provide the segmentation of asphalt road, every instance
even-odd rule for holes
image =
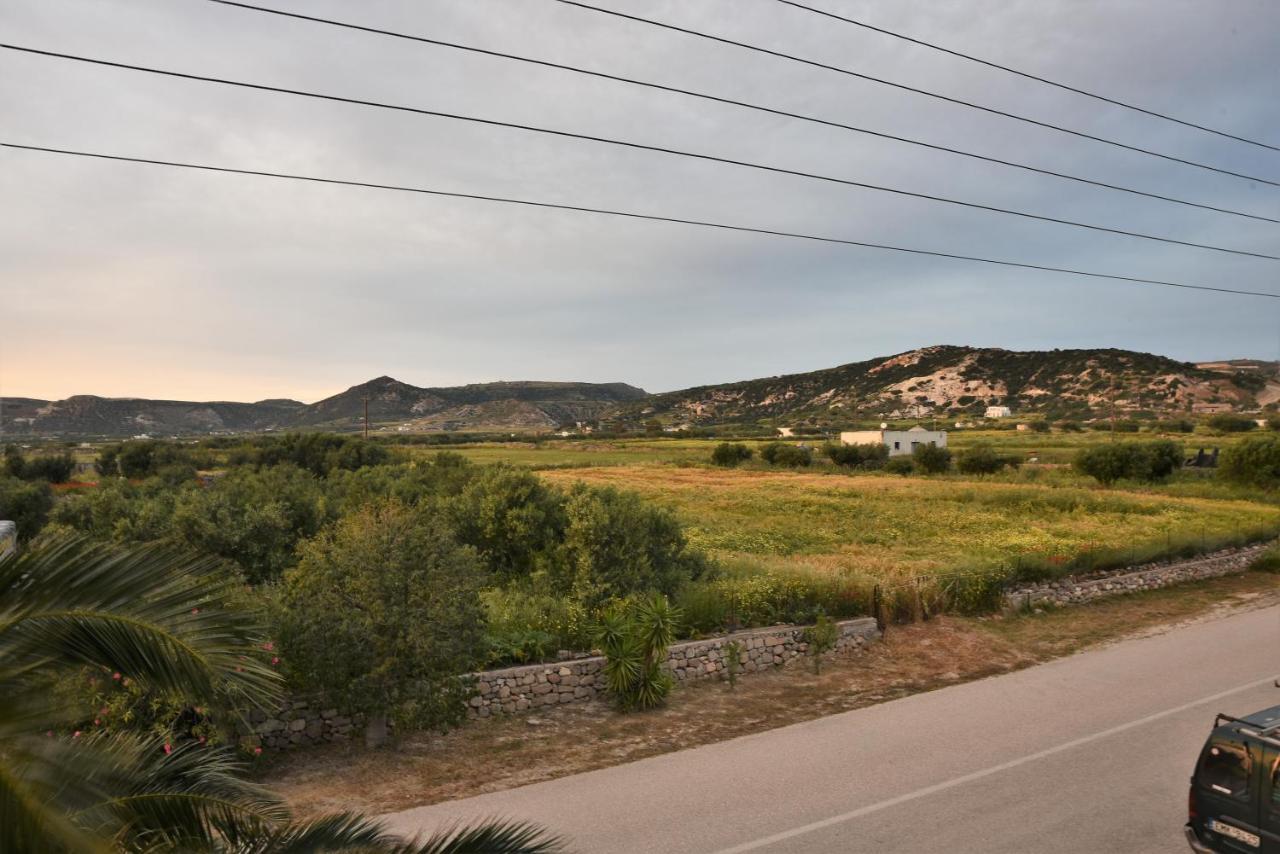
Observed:
[[[1280,672],[1280,605],[1207,622],[1065,658],[1037,667],[742,738],[502,792],[405,811],[386,817],[401,832],[435,829],[449,822],[496,815],[534,820],[566,835],[578,852],[948,852],[1182,852],[1189,772],[1217,711],[1243,715],[1280,702],[1280,690],[1271,685]]]

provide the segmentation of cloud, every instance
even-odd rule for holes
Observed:
[[[0,275],[6,303],[0,379],[3,394],[57,397],[73,393],[208,398],[319,397],[383,372],[420,385],[521,378],[627,381],[655,390],[822,367],[940,342],[1022,347],[1123,346],[1188,358],[1277,355],[1272,307],[1263,300],[1183,292],[676,226],[409,195],[83,161],[6,150],[0,153]],[[1277,291],[1275,263],[1139,241],[807,180],[515,131],[140,75],[3,52],[0,56],[0,109],[12,141],[611,207],[1198,283]],[[197,2],[48,0],[5,5],[0,20],[10,42],[201,73],[537,124],[740,158],[1203,242],[1275,252],[1277,226],[1192,210],[824,128],[588,78]],[[271,0],[272,5],[580,65],[789,109],[1213,204],[1278,215],[1276,189],[1156,160],[822,71],[540,0],[389,0],[360,4]],[[1067,1],[867,4],[823,1],[831,9],[1140,104],[1263,139],[1280,140],[1280,107],[1272,91],[1280,14],[1270,3],[1082,5]],[[1080,98],[764,0],[710,0],[701,4],[600,0],[612,7],[742,39],[1243,172],[1280,177],[1279,155]]]

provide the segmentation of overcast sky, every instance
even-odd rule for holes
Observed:
[[[1280,356],[1280,301],[1129,284],[777,238],[440,198],[101,162],[0,149],[0,394],[56,398],[78,393],[196,399],[319,398],[383,373],[420,386],[522,379],[626,381],[655,391],[832,366],[940,342],[1024,349],[1114,346],[1191,359]],[[1097,233],[797,178],[518,131],[191,82],[0,51],[0,136],[12,142],[617,208],[1176,281],[1280,292],[1280,263]],[[0,25],[5,42],[159,67],[528,123],[739,158],[1206,243],[1280,254],[1280,226],[1190,209],[831,129],[552,70],[190,0],[4,0]],[[1280,190],[1127,152],[828,72],[543,0],[259,0],[262,4],[543,58],[759,103],[1233,209],[1280,217]],[[1263,0],[877,2],[812,0],[813,4],[1052,78],[1256,139],[1280,145],[1280,4]],[[1241,172],[1280,180],[1279,154],[1096,102],[766,0],[598,0],[599,4],[751,42]]]

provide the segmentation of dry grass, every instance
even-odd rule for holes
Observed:
[[[518,786],[758,732],[1026,666],[1129,635],[1157,631],[1188,620],[1206,619],[1244,608],[1280,603],[1280,575],[1248,573],[1023,617],[970,620],[946,617],[927,623],[891,628],[885,641],[854,657],[833,660],[819,677],[802,665],[744,678],[733,693],[722,683],[705,683],[677,690],[667,708],[643,714],[621,715],[602,703],[556,708],[548,714],[479,721],[445,735],[421,734],[404,739],[397,747],[372,752],[356,746],[336,746],[283,757],[267,770],[267,782],[305,816],[348,808],[381,813]]]

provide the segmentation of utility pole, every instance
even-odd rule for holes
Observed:
[[[364,440],[368,440],[369,426],[369,421],[368,408],[369,398],[366,396],[362,398],[364,406],[364,413],[363,436]]]

